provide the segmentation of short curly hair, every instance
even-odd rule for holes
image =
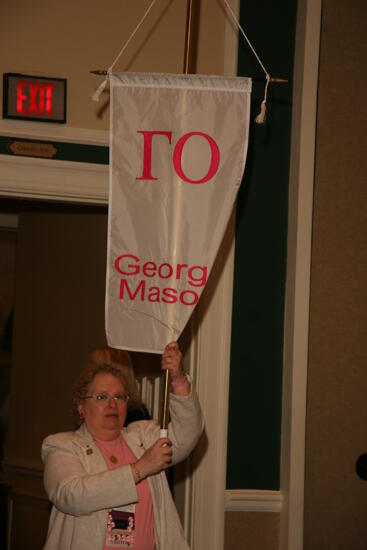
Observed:
[[[141,409],[141,402],[138,396],[136,382],[131,361],[124,361],[125,364],[118,363],[108,356],[111,349],[106,346],[105,348],[98,348],[98,352],[101,350],[105,353],[96,353],[97,350],[91,353],[89,365],[84,369],[80,373],[73,385],[71,394],[72,406],[72,414],[77,426],[81,426],[82,420],[79,414],[78,407],[82,400],[87,396],[90,385],[97,375],[105,373],[110,374],[114,376],[121,381],[129,398],[128,405],[129,409]],[[128,357],[127,351],[123,353]]]

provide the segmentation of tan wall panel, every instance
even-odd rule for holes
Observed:
[[[91,94],[102,79],[88,72],[95,69],[108,69],[150,5],[151,0],[109,0],[108,4],[95,0],[79,0],[75,2],[13,0],[13,2],[0,2],[0,51],[7,53],[0,58],[0,73],[13,72],[44,76],[68,78],[68,104],[67,125],[75,127],[107,130],[109,125],[109,110],[105,109],[106,95],[97,104],[91,100]],[[159,0],[155,5],[116,65],[114,70],[123,71],[164,72],[181,73],[183,69],[187,3],[182,0]],[[202,0],[200,15],[200,35],[198,51],[198,70],[204,73],[223,74],[225,14],[221,5],[213,0]],[[2,87],[0,97],[2,102]]]
[[[280,515],[276,513],[246,512],[227,512],[225,516],[225,541],[224,550],[278,550],[279,546],[279,535]]]
[[[365,101],[367,78],[364,68],[367,51],[367,5],[365,0],[358,0],[348,3],[341,0],[324,0],[322,25],[314,209],[312,261],[306,459],[305,507],[305,550],[333,548],[344,550],[364,550],[367,545],[367,524],[365,518],[367,502],[367,482],[360,480],[355,473],[355,463],[359,455],[367,451],[367,383],[366,368],[367,346],[367,188],[366,184],[367,164],[365,131],[367,120]]]
[[[200,12],[198,34],[197,61],[196,72],[200,74],[224,74],[224,42],[225,38],[224,33],[224,25],[229,16],[225,11],[224,6],[224,2],[219,2],[211,0],[202,0],[200,3]]]

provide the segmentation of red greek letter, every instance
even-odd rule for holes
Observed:
[[[178,176],[185,181],[192,184],[201,184],[206,182],[213,178],[218,169],[220,160],[220,154],[218,146],[213,138],[207,134],[200,132],[191,132],[184,135],[178,140],[174,150],[173,159],[174,168]],[[182,150],[187,140],[194,135],[200,136],[207,140],[211,149],[211,162],[207,173],[201,180],[194,180],[187,178],[182,169]]]
[[[138,180],[157,180],[158,178],[153,177],[151,173],[152,147],[152,143],[153,135],[163,135],[167,137],[170,145],[171,143],[172,132],[168,131],[136,131],[144,136],[144,144],[143,167],[143,172],[141,177],[135,178]]]

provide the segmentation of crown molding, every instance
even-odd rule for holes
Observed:
[[[108,191],[109,169],[108,165],[44,159],[6,155],[0,155],[0,169],[1,173],[0,186],[0,196],[48,200],[70,201],[80,203],[108,204]]]
[[[0,122],[0,135],[5,136],[26,138],[31,139],[77,143],[100,146],[109,146],[109,131],[74,127],[53,123],[47,123],[28,121],[22,121],[7,119],[2,119]]]

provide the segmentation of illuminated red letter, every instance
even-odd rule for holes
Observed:
[[[23,93],[23,87],[26,86],[26,82],[19,80],[17,86],[17,112],[22,114],[26,113],[26,111],[23,107],[23,102],[27,100],[28,96]]]
[[[157,180],[158,178],[153,177],[151,173],[151,167],[152,145],[152,141],[153,135],[165,135],[168,139],[170,145],[171,141],[172,132],[166,131],[139,131],[137,132],[143,134],[144,138],[144,147],[143,168],[143,172],[141,177],[135,178],[138,180]]]
[[[52,83],[48,83],[44,86],[46,86],[46,113],[47,115],[51,115],[52,113],[52,99],[54,84]]]
[[[173,162],[176,173],[183,180],[192,184],[199,184],[204,183],[213,178],[216,173],[217,172],[220,160],[220,154],[219,149],[214,139],[209,135],[199,132],[191,132],[182,136],[178,141],[175,147],[173,157]],[[187,140],[194,135],[201,136],[208,141],[211,149],[211,162],[207,173],[201,180],[194,180],[187,178],[183,172],[181,160],[182,160],[182,150]]]
[[[45,87],[43,83],[40,84],[39,97],[39,112],[42,116],[44,114],[45,106],[45,91],[44,89]]]
[[[29,114],[34,113],[34,114],[38,114],[37,96],[38,88],[38,83],[32,83],[31,81],[26,83],[29,85],[30,97],[29,107],[28,110]]]

